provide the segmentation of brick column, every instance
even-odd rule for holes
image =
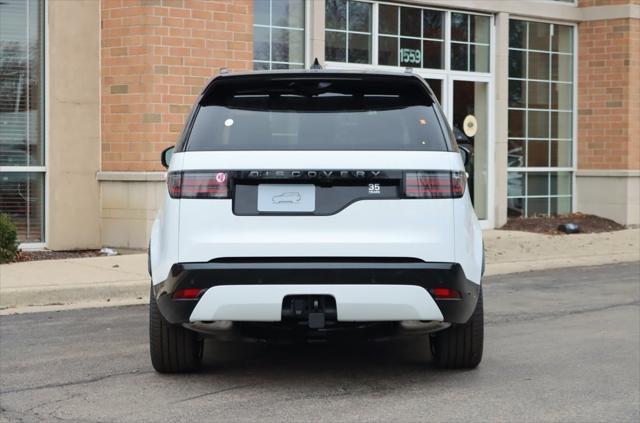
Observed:
[[[626,13],[632,15],[640,0],[581,0],[579,6],[592,8],[602,19],[582,22],[579,26],[578,79],[578,164],[576,192],[579,211],[597,214],[611,218],[621,223],[632,225],[640,225],[640,132],[640,20],[631,16],[619,18],[615,16]]]
[[[252,69],[252,0],[102,0],[102,33],[101,37],[102,69],[102,116],[101,121],[102,171],[153,171],[162,170],[159,160],[159,152],[175,142],[188,112],[207,80],[216,75],[223,66],[234,72]]]
[[[253,42],[252,24],[253,18],[253,0],[101,0],[102,25],[101,38],[101,68],[102,72],[101,97],[101,171],[99,175],[101,198],[101,222],[102,244],[115,247],[146,248],[152,223],[164,198],[166,187],[159,158],[161,150],[175,143],[188,112],[207,81],[225,67],[232,71],[244,71],[252,68]]]

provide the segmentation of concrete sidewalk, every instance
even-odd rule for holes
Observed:
[[[39,261],[0,265],[0,315],[23,312],[144,303],[148,301],[149,282],[146,253],[119,256]],[[484,232],[487,264],[486,275],[521,272],[555,268],[597,265],[621,262],[640,261],[640,228],[609,233],[566,235],[542,235],[522,232],[494,230]]]

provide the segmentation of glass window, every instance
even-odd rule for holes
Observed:
[[[444,12],[427,9],[381,4],[379,8],[378,43],[378,63],[383,65],[440,69],[444,68],[444,37],[443,32]]]
[[[372,60],[371,48],[372,42],[372,4],[353,0],[326,0],[325,5],[325,57],[327,61],[371,64]],[[393,25],[387,16],[385,21],[387,25]]]
[[[190,151],[237,150],[386,150],[449,151],[448,141],[440,126],[437,108],[420,81],[412,78],[388,76],[383,84],[379,78],[351,79],[320,77],[294,83],[284,78],[266,78],[257,76],[238,84],[232,80],[218,82],[205,96],[201,103],[185,148]]]
[[[19,0],[1,0],[0,5],[0,169],[0,213],[7,213],[18,228],[18,237],[21,242],[44,242],[44,166],[43,117],[42,108],[43,104],[42,17],[43,2]],[[22,168],[13,170],[17,165]]]
[[[573,27],[546,23],[511,20],[509,39],[509,147],[508,160],[509,182],[509,215],[514,216],[532,216],[538,214],[552,214],[567,213],[571,212],[572,194],[571,184],[573,172],[565,169],[573,169],[573,116],[574,112],[573,95]]]
[[[300,69],[304,67],[305,1],[303,0],[260,0],[254,2],[254,17],[253,34],[254,42],[253,62],[255,70],[282,69]]]
[[[452,70],[479,72],[489,72],[490,66],[490,17],[486,16],[468,14],[455,12],[451,14],[451,60],[450,64]]]

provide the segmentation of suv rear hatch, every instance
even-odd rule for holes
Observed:
[[[301,73],[283,74],[278,73],[222,77],[214,80],[203,94],[179,148],[180,164],[172,168],[168,181],[171,195],[180,199],[180,240],[179,253],[181,261],[206,261],[229,257],[394,257],[417,258],[427,261],[450,261],[453,254],[453,199],[461,196],[464,190],[464,173],[459,171],[460,160],[453,151],[442,113],[422,80],[406,75]]]

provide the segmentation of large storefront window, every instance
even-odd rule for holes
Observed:
[[[254,49],[253,62],[255,70],[282,69],[304,69],[305,47],[305,5],[304,0],[255,0],[254,5],[254,23],[253,27]]]
[[[510,216],[526,216],[569,213],[572,209],[573,141],[573,27],[546,23],[511,20],[509,36],[509,76],[508,207]]]
[[[43,138],[42,53],[42,40],[43,2],[36,0],[1,0],[0,5],[0,213],[7,213],[18,227],[18,235],[21,242],[31,243],[44,241],[44,199],[45,153]]]
[[[369,2],[350,0],[325,0],[325,57],[328,62],[367,64],[439,70],[452,70],[469,72],[490,73],[491,18],[487,15],[475,14],[433,9],[401,4]]]
[[[444,12],[440,11],[410,7],[401,7],[392,5],[380,4],[379,9],[379,34],[378,63],[384,65],[440,69],[444,68]]]

